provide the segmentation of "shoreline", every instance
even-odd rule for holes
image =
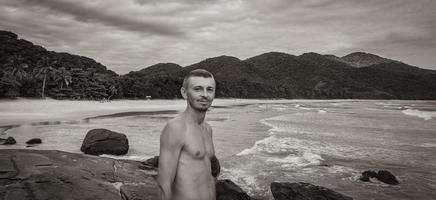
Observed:
[[[36,125],[68,123],[74,124],[84,120],[106,117],[116,117],[136,113],[138,115],[151,113],[172,112],[184,110],[186,102],[182,99],[174,100],[157,99],[153,100],[115,100],[108,102],[104,102],[84,100],[57,100],[48,98],[43,100],[41,99],[25,99],[21,98],[16,100],[10,100],[0,99],[0,130],[0,134],[12,128],[27,124],[32,125]],[[374,101],[397,102],[407,101],[414,102],[434,102],[436,106],[436,100],[383,100],[361,99],[218,99],[213,100],[212,108],[228,108],[238,106],[244,106],[256,104],[271,104],[317,102],[358,102],[365,101],[370,102]]]
[[[151,114],[161,114],[162,112],[175,113],[184,109],[186,103],[184,99],[170,100],[165,99],[145,100],[115,100],[108,102],[103,102],[86,100],[59,100],[47,98],[48,99],[27,99],[21,98],[16,100],[10,100],[0,99],[0,134],[12,128],[24,125],[45,125],[67,123],[73,124],[92,119],[111,117],[118,117],[134,115]],[[379,101],[384,102],[402,102],[406,101],[411,102],[433,102],[436,106],[436,100],[384,100],[362,99],[215,99],[211,108],[227,108],[245,106],[256,104],[282,104],[295,103],[318,102],[360,102],[364,101],[369,102]]]
[[[42,99],[20,99],[16,100],[0,100],[0,127],[14,126],[14,127],[26,124],[46,124],[66,122],[71,122],[78,121],[101,116],[110,116],[118,113],[137,112],[157,112],[170,110],[175,111],[179,111],[184,109],[186,105],[186,101],[182,99],[176,100],[114,100],[110,102],[88,101],[66,100]],[[289,103],[301,101],[313,101],[311,100],[283,100],[241,99],[215,99],[211,107],[222,108],[234,106],[242,106],[260,103]]]

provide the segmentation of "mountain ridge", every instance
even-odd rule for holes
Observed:
[[[362,52],[356,52],[340,57],[333,55],[323,55],[313,52],[305,53],[298,56],[282,52],[269,52],[261,54],[242,60],[232,56],[224,55],[208,58],[193,64],[183,67],[175,63],[160,63],[121,75],[117,74],[91,58],[71,54],[48,51],[42,47],[20,38],[14,33],[0,30],[0,63],[2,67],[0,73],[0,98],[6,98],[19,96],[34,97],[41,93],[44,97],[45,78],[35,73],[50,66],[58,74],[47,79],[46,90],[47,95],[56,98],[77,98],[84,99],[119,98],[145,98],[149,96],[156,98],[181,98],[179,91],[184,75],[194,69],[203,68],[213,73],[217,83],[217,97],[250,98],[308,98],[327,99],[336,98],[395,99],[436,99],[436,71],[424,69],[373,54]],[[65,72],[70,77],[71,81],[66,81]],[[26,74],[30,77],[23,78],[22,74]],[[21,70],[21,75],[16,72]]]

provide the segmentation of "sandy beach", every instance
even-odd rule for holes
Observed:
[[[47,98],[46,100],[34,99],[0,100],[0,126],[16,125],[36,123],[60,121],[79,120],[102,115],[106,115],[125,112],[145,112],[171,110],[182,111],[185,107],[187,103],[183,100],[114,100],[109,102],[89,101],[56,100]],[[213,106],[221,107],[225,106],[240,105],[260,103],[280,103],[293,102],[296,100],[266,100],[232,99],[214,99]]]

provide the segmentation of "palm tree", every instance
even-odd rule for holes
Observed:
[[[109,101],[113,95],[117,93],[117,90],[115,86],[113,85],[112,84],[109,88],[111,93],[109,97],[108,98]]]
[[[49,78],[53,76],[54,69],[53,66],[58,62],[54,61],[50,61],[50,60],[47,56],[43,56],[41,61],[39,61],[37,65],[40,67],[36,72],[36,77],[42,77],[43,79],[41,95],[42,98],[45,98],[45,90],[47,78]]]
[[[63,67],[59,68],[60,69],[55,70],[55,82],[61,82],[60,88],[62,89],[65,82],[66,87],[68,87],[71,82],[72,84],[72,77],[71,72],[67,70]]]
[[[28,73],[27,74],[26,70],[28,67],[28,65],[22,61],[24,61],[24,58],[20,55],[12,55],[14,56],[10,57],[8,63],[5,64],[6,71],[9,71],[10,75],[15,76],[18,81],[20,81],[27,77]]]

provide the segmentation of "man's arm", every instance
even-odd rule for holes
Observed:
[[[157,181],[159,185],[160,191],[160,195],[162,200],[170,200],[172,197],[172,185],[174,181],[176,173],[178,162],[179,156],[184,143],[184,137],[185,131],[183,126],[177,123],[173,122],[169,122],[165,127],[162,132],[160,139],[160,151],[159,160]]]
[[[207,123],[205,123],[207,132],[209,135],[210,142],[212,149],[212,156],[215,156],[215,150],[213,142],[213,138],[212,127]]]
[[[218,158],[215,155],[215,151],[213,141],[213,135],[211,126],[207,123],[205,123],[205,126],[207,131],[208,137],[207,137],[209,141],[208,142],[209,145],[211,145],[211,153],[210,157],[211,163],[211,173],[214,178],[215,182],[220,172],[220,166]]]

